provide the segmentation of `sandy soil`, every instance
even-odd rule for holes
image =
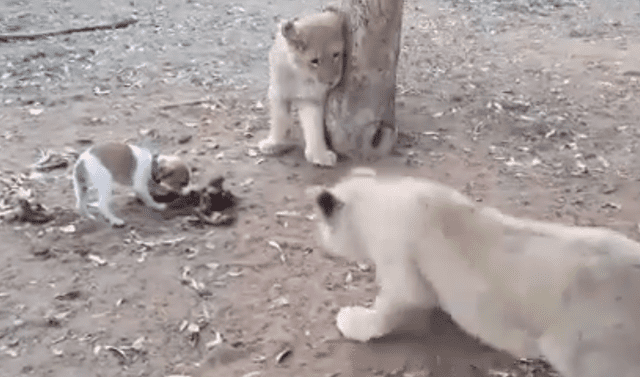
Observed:
[[[104,0],[99,2],[14,0],[0,4],[0,34],[56,30],[112,22],[134,16],[139,21],[128,28],[63,35],[41,40],[0,43],[0,212],[10,205],[19,190],[56,213],[54,221],[40,225],[4,221],[0,226],[0,376],[309,376],[553,376],[549,369],[496,352],[461,333],[443,313],[415,313],[412,330],[363,345],[341,340],[333,319],[340,305],[371,302],[375,295],[374,269],[365,264],[334,262],[321,257],[314,232],[311,203],[303,192],[309,184],[332,184],[358,161],[344,162],[334,169],[315,168],[304,161],[301,148],[281,157],[265,157],[256,152],[256,143],[266,135],[267,54],[276,20],[318,9],[325,1],[239,0],[232,3],[190,0]],[[514,214],[575,224],[610,226],[636,239],[640,170],[637,150],[640,137],[640,13],[636,3],[623,1],[549,0],[460,1],[406,0],[398,82],[397,119],[401,135],[395,155],[370,164],[382,171],[428,177],[450,184],[476,199]],[[129,224],[121,230],[80,218],[76,213],[68,168],[41,173],[32,169],[39,148],[70,157],[91,142],[110,139],[136,141],[153,131],[164,153],[178,152],[196,168],[196,181],[212,173],[226,176],[225,187],[241,198],[238,221],[230,227],[195,226],[182,216],[168,220],[136,203],[125,190],[117,189],[116,210]]]

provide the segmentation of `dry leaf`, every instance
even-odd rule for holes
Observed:
[[[107,264],[107,261],[99,256],[98,255],[90,254],[86,257],[90,260],[95,263],[99,266],[103,266]]]
[[[215,334],[216,334],[216,338],[215,339],[211,341],[206,343],[206,347],[207,349],[211,349],[220,344],[223,342],[223,339],[220,333],[216,331]]]
[[[276,355],[275,360],[276,364],[280,364],[281,363],[290,356],[292,355],[292,350],[290,349],[285,349]]]

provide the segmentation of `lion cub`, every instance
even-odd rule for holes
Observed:
[[[341,81],[343,72],[345,50],[346,18],[336,10],[330,9],[324,12],[285,22],[279,25],[274,44],[269,54],[270,70],[270,81],[269,92],[271,125],[268,137],[259,143],[259,150],[265,154],[279,154],[291,145],[287,143],[287,138],[293,124],[292,113],[292,104],[297,106],[305,143],[305,156],[308,161],[321,166],[334,166],[338,157],[333,151],[329,150],[325,139],[324,116],[324,109],[327,92]]]
[[[371,309],[356,306],[342,308],[337,316],[337,327],[346,338],[364,341],[387,334],[397,326],[403,310],[412,307],[431,308],[439,304],[467,332],[490,345],[519,357],[537,357],[543,354],[564,377],[625,377],[640,376],[640,244],[609,229],[578,227],[514,218],[488,207],[480,207],[455,190],[431,181],[411,178],[377,178],[372,171],[361,170],[331,189],[322,189],[315,198],[321,215],[320,226],[322,240],[330,253],[351,259],[370,258],[375,262],[380,291]]]

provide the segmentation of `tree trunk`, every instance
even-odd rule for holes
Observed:
[[[395,98],[396,70],[399,53],[400,43],[403,0],[343,0],[342,8],[349,21],[346,66],[342,83],[329,93],[326,104],[325,123],[334,151],[355,158],[369,158],[388,154],[395,144],[397,137],[397,128],[395,122]]]

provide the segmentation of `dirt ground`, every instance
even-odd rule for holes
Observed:
[[[0,43],[0,213],[12,204],[19,192],[56,213],[55,220],[41,225],[4,221],[0,227],[0,376],[320,376],[324,377],[361,376],[550,376],[554,373],[534,362],[514,360],[462,334],[443,313],[415,313],[410,330],[363,345],[343,340],[335,328],[334,317],[341,305],[370,303],[375,296],[374,269],[365,263],[339,263],[322,258],[315,235],[311,203],[303,192],[309,184],[332,184],[359,161],[347,161],[330,170],[309,166],[300,148],[282,157],[261,157],[255,146],[266,134],[267,55],[276,21],[329,5],[321,0],[237,0],[233,2],[186,0],[48,0],[11,0],[0,3],[0,34],[22,34],[102,24],[135,17],[138,22],[126,28],[61,35],[45,39]],[[405,0],[396,118],[401,133],[395,155],[369,164],[384,172],[429,177],[453,186],[478,200],[513,214],[573,224],[609,226],[638,240],[640,166],[637,155],[640,136],[640,11],[636,2],[607,0],[519,0],[483,1]],[[154,133],[164,153],[180,153],[196,170],[196,182],[211,174],[225,175],[225,187],[241,198],[237,223],[228,227],[196,226],[182,216],[167,220],[135,202],[125,190],[117,189],[115,209],[129,224],[120,230],[78,217],[68,168],[42,173],[31,168],[41,149],[67,157],[98,140],[139,140]]]

